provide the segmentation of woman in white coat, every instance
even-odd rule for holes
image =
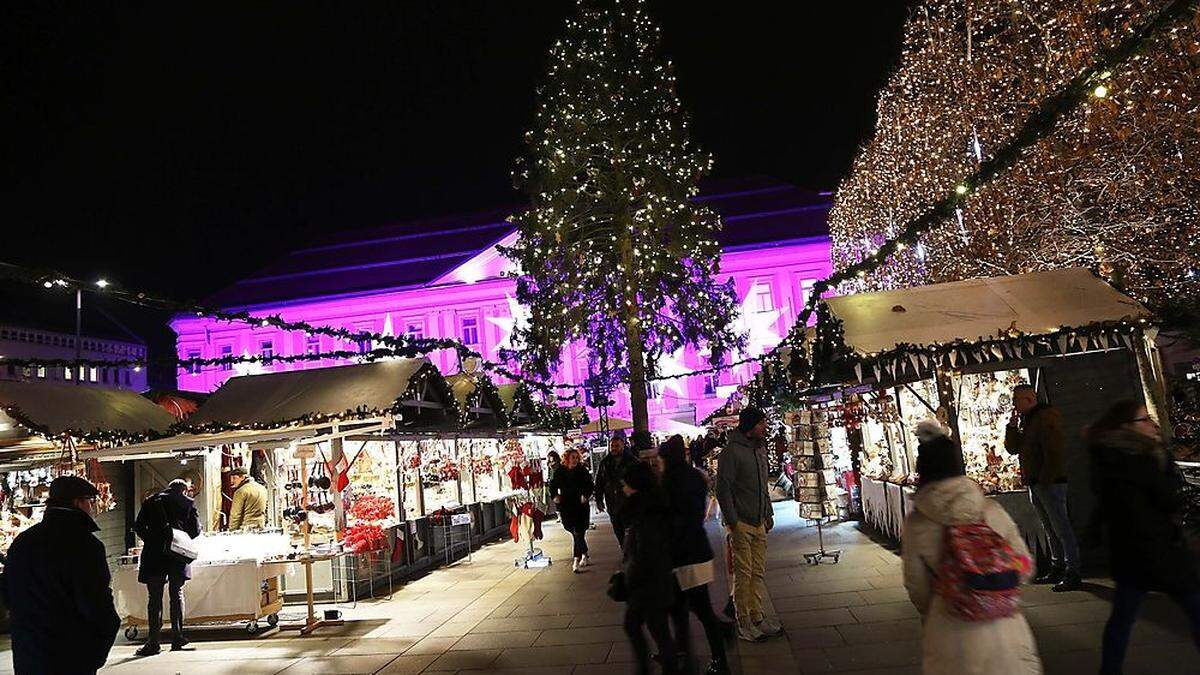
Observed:
[[[986,498],[978,485],[965,476],[961,453],[957,445],[949,439],[947,430],[934,420],[919,423],[916,433],[920,441],[917,464],[919,480],[914,509],[907,518],[903,532],[902,555],[905,585],[911,600],[923,618],[923,672],[927,675],[1035,675],[1043,672],[1030,628],[1020,611],[1008,617],[986,621],[965,621],[949,614],[941,597],[934,592],[934,577],[939,569],[944,551],[944,532],[947,525],[984,522],[1004,538],[1015,551],[1028,557],[1028,550],[1015,524],[999,504]],[[1021,575],[1021,584],[1028,582],[1032,566]]]

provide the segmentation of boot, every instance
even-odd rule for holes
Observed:
[[[1062,578],[1052,589],[1053,592],[1068,592],[1081,590],[1084,585],[1080,576],[1077,572],[1069,571],[1064,574]]]
[[[1064,568],[1058,567],[1051,567],[1050,569],[1036,577],[1033,582],[1035,584],[1056,584],[1063,580],[1065,572]]]

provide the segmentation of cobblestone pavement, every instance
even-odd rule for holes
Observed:
[[[441,569],[399,587],[391,598],[343,608],[348,624],[303,639],[286,632],[260,639],[211,639],[196,631],[195,650],[139,659],[132,654],[136,646],[120,636],[103,673],[235,673],[248,675],[256,673],[497,673],[598,675],[632,672],[632,657],[621,628],[622,608],[603,593],[610,573],[618,566],[618,546],[603,515],[589,537],[594,565],[584,574],[570,572],[570,537],[555,524],[548,525],[543,547],[556,561],[550,568],[523,571],[512,564],[524,547],[510,542],[488,545],[474,554],[472,560]],[[920,673],[920,623],[902,588],[898,556],[848,523],[825,529],[825,547],[844,550],[839,564],[808,567],[801,555],[816,548],[816,529],[800,525],[793,505],[780,503],[769,545],[767,583],[770,599],[786,630],[786,636],[760,644],[737,643],[730,656],[736,673]],[[1025,613],[1033,627],[1048,674],[1096,673],[1100,636],[1109,605],[1107,582],[1101,581],[1078,593],[1054,594],[1044,587],[1030,587],[1024,592]],[[1134,635],[1126,673],[1200,673],[1200,658],[1188,637],[1182,613],[1164,597],[1149,599]],[[723,578],[712,589],[715,607],[722,608],[728,591]],[[6,641],[0,644],[0,672],[11,672],[11,653]],[[705,648],[698,625],[694,625],[695,645]]]

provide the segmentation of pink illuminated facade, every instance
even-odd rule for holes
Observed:
[[[502,277],[509,264],[494,248],[516,236],[499,212],[461,218],[418,222],[363,231],[301,250],[210,298],[208,304],[325,325],[385,333],[458,338],[494,360],[507,343],[513,326],[524,319],[514,299],[514,283]],[[756,179],[707,190],[700,198],[721,213],[724,221],[722,274],[733,278],[742,301],[740,327],[749,336],[748,352],[759,353],[773,346],[793,323],[814,281],[830,272],[830,244],[825,226],[829,198],[772,181]],[[326,338],[181,315],[172,322],[180,358],[272,353],[283,354],[365,348]],[[748,367],[710,376],[698,375],[656,383],[651,404],[652,427],[665,430],[681,428],[671,423],[695,424],[717,408],[734,389],[754,374]],[[178,389],[211,393],[230,377],[250,370],[239,366],[178,373]],[[557,381],[582,384],[588,373],[586,352],[568,345]],[[658,366],[664,375],[706,367],[706,356],[689,349],[665,358]],[[430,357],[445,375],[458,371],[457,359],[453,353],[434,353]],[[628,393],[616,392],[612,417],[628,417]],[[270,370],[324,367],[334,362],[269,365]]]

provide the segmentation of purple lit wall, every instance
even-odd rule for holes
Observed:
[[[285,319],[373,332],[459,338],[494,360],[499,347],[505,346],[514,322],[522,320],[511,281],[499,277],[508,262],[491,247],[425,286],[248,306],[253,313],[281,315]],[[774,346],[792,325],[814,281],[830,273],[830,241],[826,236],[727,248],[721,265],[725,278],[732,277],[743,301],[740,328],[749,334],[749,352],[757,354]],[[180,358],[271,353],[286,355],[357,347],[327,338],[192,317],[178,317],[172,322]],[[739,385],[754,375],[750,367],[742,367],[719,375],[686,377],[657,383],[650,409],[653,428],[671,430],[673,421],[692,425],[708,416]],[[239,366],[178,373],[179,389],[208,393],[247,368]],[[574,345],[566,348],[558,381],[580,383],[587,376],[587,359]],[[665,375],[706,367],[706,356],[688,348],[658,364]],[[446,375],[456,372],[459,364],[452,353],[433,353],[430,358]],[[611,416],[629,419],[629,400],[627,392],[618,392]],[[267,370],[313,368],[338,364],[331,362],[268,365]]]

